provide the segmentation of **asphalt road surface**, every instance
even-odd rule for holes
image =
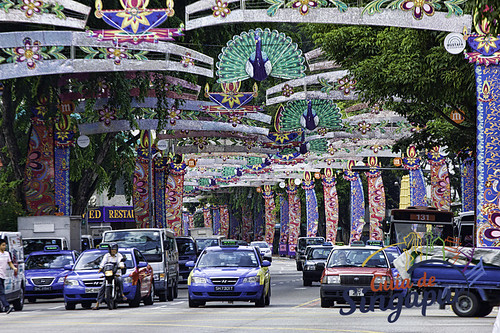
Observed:
[[[275,258],[271,266],[272,284],[271,306],[263,308],[255,308],[253,303],[239,302],[232,304],[225,302],[210,302],[205,307],[195,308],[188,308],[186,285],[181,285],[178,298],[171,302],[156,302],[151,306],[142,305],[138,308],[130,308],[126,305],[121,305],[115,310],[109,310],[103,306],[100,311],[84,310],[79,305],[75,311],[66,311],[62,299],[45,301],[41,300],[34,304],[25,304],[23,312],[13,312],[8,315],[0,312],[0,332],[92,332],[232,332],[360,332],[365,333],[388,332],[409,333],[414,332],[491,333],[497,312],[497,308],[486,318],[459,318],[448,308],[440,311],[437,306],[430,307],[425,317],[421,315],[421,310],[403,308],[399,320],[391,324],[387,320],[390,310],[384,312],[377,309],[373,312],[361,313],[357,310],[354,314],[344,316],[339,314],[340,307],[322,309],[319,303],[319,282],[310,287],[302,287],[302,273],[295,270],[295,261],[282,258]]]

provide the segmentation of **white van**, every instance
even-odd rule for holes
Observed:
[[[13,306],[16,311],[22,311],[24,304],[24,294],[25,286],[24,281],[25,277],[24,272],[24,256],[23,245],[20,232],[0,232],[0,239],[6,240],[7,247],[6,250],[10,253],[13,264],[18,269],[18,273],[15,276],[14,270],[8,267],[7,272],[7,277],[5,281],[5,292],[7,300]]]
[[[169,229],[153,228],[145,229],[132,229],[104,231],[102,243],[116,243],[121,247],[137,248],[143,255],[153,269],[155,295],[158,295],[160,301],[172,300],[177,297],[178,293],[179,273],[179,255],[173,231]]]

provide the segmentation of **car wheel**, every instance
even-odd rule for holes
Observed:
[[[270,305],[271,290],[271,286],[269,286],[268,292],[265,298],[265,304],[266,306]]]
[[[174,291],[174,296],[173,294],[174,299],[177,298],[178,298],[178,281],[176,281]]]
[[[296,265],[297,272],[298,271],[302,271],[303,269],[299,262],[297,260]]]
[[[311,286],[312,284],[312,280],[308,279],[305,279],[304,277],[303,282],[303,286]]]
[[[263,290],[261,297],[255,302],[255,306],[258,307],[264,307],[265,305],[265,290]]]
[[[34,297],[28,297],[27,299],[29,303],[36,303],[36,298]]]
[[[328,308],[332,306],[333,306],[334,302],[325,298],[321,297],[321,307],[324,308]]]
[[[22,311],[22,310],[24,306],[24,287],[22,287],[20,291],[20,293],[19,298],[13,301],[12,303],[15,311]]]
[[[139,307],[141,299],[140,285],[139,281],[136,286],[136,292],[133,300],[129,301],[129,306],[132,307]]]
[[[92,302],[82,302],[82,308],[86,309],[90,309],[92,306]]]
[[[143,300],[144,305],[153,305],[154,303],[154,285],[152,284],[151,283],[151,287],[149,295]]]
[[[481,302],[479,306],[479,309],[476,315],[476,316],[480,317],[484,317],[490,314],[493,308],[489,303],[485,302]]]
[[[173,301],[174,297],[174,287],[172,284],[171,286],[167,286],[167,300],[169,301]]]
[[[166,302],[167,300],[167,289],[162,290],[164,291],[160,291],[158,297],[159,295],[159,301],[162,302]]]
[[[65,302],[65,309],[68,310],[75,310],[76,306],[76,303],[72,302]]]
[[[200,304],[200,303],[196,301],[192,300],[188,295],[188,304],[190,308],[196,308],[201,305]]]
[[[464,317],[471,317],[475,316],[479,309],[479,301],[476,295],[472,292],[462,291],[457,298],[456,302],[452,303],[452,308],[454,312],[457,316]]]

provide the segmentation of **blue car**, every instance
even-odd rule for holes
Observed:
[[[221,246],[208,247],[202,252],[196,264],[192,261],[187,263],[186,266],[194,266],[188,278],[188,289],[189,307],[197,307],[201,305],[205,305],[207,301],[253,301],[258,308],[270,304],[271,289],[270,287],[271,279],[269,271],[270,262],[262,259],[258,250],[252,246],[240,246],[235,242],[223,242]]]
[[[47,299],[63,297],[63,292],[64,280],[68,272],[63,266],[74,264],[78,256],[77,251],[64,250],[60,250],[60,247],[56,245],[49,245],[44,247],[44,251],[39,251],[33,252],[26,258],[25,267],[25,276],[26,280],[25,297],[30,303],[34,303],[37,299]]]
[[[64,282],[64,294],[65,308],[68,310],[74,310],[77,304],[81,304],[83,308],[89,309],[96,300],[100,288],[104,280],[103,274],[97,272],[103,257],[109,250],[103,249],[92,249],[85,251],[81,254],[73,267],[69,265],[65,267],[69,272]],[[139,250],[132,248],[124,248],[118,250],[125,258],[126,273],[122,275],[123,283],[123,291],[130,306],[135,307],[139,306],[141,301],[146,305],[152,305],[154,294],[153,270]]]

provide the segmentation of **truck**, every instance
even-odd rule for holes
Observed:
[[[23,240],[24,253],[26,256],[33,251],[43,251],[45,246],[50,245],[58,245],[61,250],[70,250],[81,251],[81,217],[77,216],[29,216],[18,218],[18,231],[21,233]]]
[[[208,227],[200,227],[196,228],[190,229],[190,234],[194,239],[201,238],[210,238],[214,235],[213,234],[212,228]]]

